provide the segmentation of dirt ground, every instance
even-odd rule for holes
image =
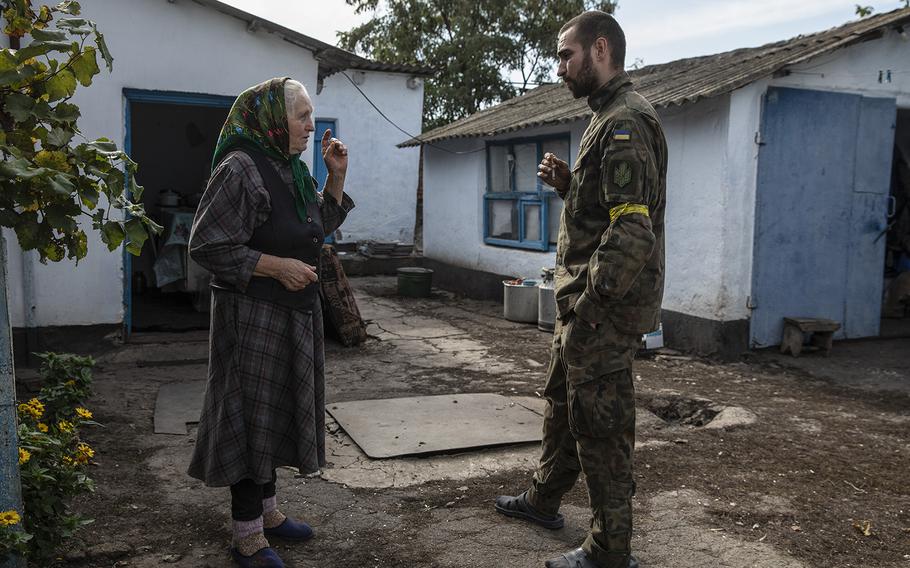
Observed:
[[[784,358],[769,352],[755,354],[737,363],[723,363],[667,353],[644,355],[635,365],[639,417],[634,549],[643,566],[657,568],[746,567],[909,567],[910,553],[910,338],[835,344],[831,357]],[[552,532],[497,515],[491,505],[498,494],[525,490],[538,452],[535,444],[424,458],[371,461],[330,421],[328,447],[330,465],[318,476],[300,479],[290,469],[279,470],[279,499],[282,509],[313,524],[318,537],[301,546],[272,542],[291,567],[531,567],[582,542],[588,522],[586,493],[582,482],[564,499],[565,529]],[[59,561],[62,567],[229,567],[229,492],[205,487],[185,474],[196,431],[183,436],[153,434],[152,422],[157,389],[166,382],[205,379],[205,334],[142,336],[138,344],[116,347],[100,357],[91,409],[106,427],[87,430],[84,437],[98,450],[92,472],[98,491],[75,506],[94,520]],[[372,338],[360,348],[327,347],[328,402],[433,394],[489,392],[512,396],[536,396],[543,388],[550,336],[531,326],[503,321],[500,305],[457,298],[439,291],[430,299],[398,298],[393,278],[371,277],[353,279]]]

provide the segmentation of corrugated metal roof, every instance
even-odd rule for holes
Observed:
[[[279,35],[288,42],[311,51],[319,64],[318,77],[323,78],[347,69],[401,73],[424,76],[432,75],[434,71],[427,67],[376,62],[339,48],[227,4],[217,0],[193,0],[194,2],[247,22],[248,28],[254,31],[260,28]]]
[[[630,73],[637,90],[657,108],[687,104],[733,91],[761,78],[770,76],[784,68],[856,43],[878,38],[886,28],[910,23],[910,7],[866,18],[825,31],[753,48],[745,48],[713,55],[679,60],[663,64],[648,66]],[[543,86],[462,119],[427,132],[399,145],[405,147],[450,139],[493,136],[527,128],[559,124],[589,117],[591,113],[585,98],[575,99],[562,83]]]

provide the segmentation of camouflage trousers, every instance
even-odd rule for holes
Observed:
[[[541,513],[554,514],[558,511],[562,496],[574,486],[580,472],[585,473],[592,515],[590,534],[582,545],[589,556],[604,568],[626,568],[631,553],[633,476],[633,456],[635,437],[634,388],[631,371],[632,361],[640,342],[640,336],[621,333],[607,320],[595,329],[571,315],[566,323],[557,321],[552,344],[545,396],[548,402],[545,413],[541,459],[528,494],[529,503]]]

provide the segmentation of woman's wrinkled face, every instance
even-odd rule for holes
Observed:
[[[310,135],[315,129],[312,116],[314,109],[312,103],[307,95],[303,95],[297,99],[293,109],[288,110],[289,149],[291,155],[302,153],[307,147]]]

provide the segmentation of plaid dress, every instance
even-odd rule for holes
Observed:
[[[293,466],[308,474],[325,465],[323,325],[318,301],[311,312],[296,310],[240,293],[213,289],[208,380],[194,453],[187,473],[213,487],[229,486],[247,478],[260,485],[271,481],[274,467]],[[194,260],[239,290],[245,290],[261,254],[245,245],[255,229],[269,218],[270,196],[252,159],[243,152],[230,152],[215,170],[197,210],[190,240],[190,254]],[[355,204],[345,193],[341,206],[333,199],[319,199],[325,234],[335,230]],[[276,160],[271,162],[293,192],[291,167]]]

